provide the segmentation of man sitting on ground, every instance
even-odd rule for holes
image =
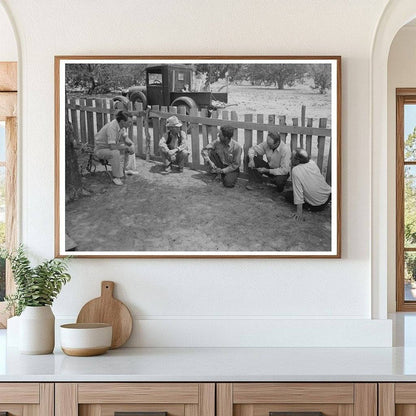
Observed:
[[[119,185],[124,185],[120,178],[124,176],[122,161],[121,152],[133,155],[134,153],[134,146],[125,143],[124,132],[132,123],[132,117],[130,113],[126,111],[118,111],[116,114],[116,118],[102,127],[95,136],[95,155],[100,159],[108,160],[110,162],[114,184]]]
[[[289,146],[282,142],[278,131],[270,131],[265,142],[255,145],[248,150],[248,168],[249,183],[246,187],[249,191],[258,188],[262,189],[262,175],[265,174],[270,177],[270,181],[277,186],[277,192],[282,192],[289,176],[291,154]],[[267,162],[263,159],[266,155]]]
[[[159,148],[163,163],[165,168],[164,173],[169,174],[172,170],[172,164],[176,162],[178,164],[179,172],[183,172],[184,164],[189,154],[187,140],[187,136],[185,132],[181,130],[182,124],[176,116],[172,116],[167,119],[166,125],[167,131],[162,137],[159,142]]]
[[[327,206],[331,199],[331,187],[327,184],[315,162],[310,159],[308,153],[303,148],[297,148],[294,153],[292,159],[292,175],[293,191],[288,191],[284,193],[285,198],[290,202],[295,204],[297,208],[296,212],[293,216],[297,221],[303,221],[303,206],[311,211],[321,211]]]
[[[234,187],[237,181],[241,162],[242,148],[236,141],[232,139],[234,132],[234,128],[231,126],[221,126],[220,131],[218,136],[219,138],[205,146],[202,150],[201,153],[205,162],[209,167],[212,173],[215,173],[221,179],[224,186],[227,187]]]

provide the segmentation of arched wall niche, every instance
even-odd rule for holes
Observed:
[[[391,279],[396,277],[391,275],[391,262],[395,255],[392,251],[392,247],[388,239],[392,237],[389,225],[396,215],[391,203],[395,197],[394,189],[389,188],[389,176],[393,173],[386,168],[390,156],[388,152],[388,140],[392,138],[388,136],[388,59],[391,45],[398,31],[416,17],[416,3],[412,0],[391,0],[387,5],[381,17],[375,33],[371,55],[371,92],[370,103],[372,154],[371,160],[372,182],[371,228],[372,232],[371,256],[372,262],[372,319],[386,319],[388,310],[388,297]]]
[[[10,12],[7,5],[4,0],[0,0],[0,61],[18,61],[19,54],[18,39],[16,29]]]

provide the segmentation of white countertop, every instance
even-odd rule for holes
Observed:
[[[242,381],[416,381],[416,347],[379,348],[123,348],[110,351],[101,356],[91,357],[69,357],[58,349],[51,355],[21,355],[14,349],[7,349],[5,341],[5,331],[0,331],[0,381],[73,382],[81,381],[100,382],[146,382],[174,382],[201,381],[209,382]]]

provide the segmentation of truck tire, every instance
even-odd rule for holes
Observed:
[[[135,102],[140,102],[144,105],[143,106],[144,111],[147,107],[147,98],[145,94],[141,91],[132,89],[133,90],[129,91],[129,98],[132,103],[133,103],[133,108]]]
[[[116,110],[127,110],[129,101],[126,97],[122,96],[117,96],[112,99],[113,103],[114,101],[114,106]]]
[[[182,106],[186,107],[186,112],[188,116],[190,113],[190,109],[198,109],[198,107],[196,103],[193,99],[189,97],[183,96],[184,97],[179,97],[174,100],[170,105],[173,106],[178,106],[176,107]]]

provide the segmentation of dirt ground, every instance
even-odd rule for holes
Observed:
[[[331,247],[331,217],[330,206],[323,211],[315,213],[305,212],[305,221],[300,223],[291,218],[296,208],[287,202],[270,184],[263,190],[249,191],[245,189],[247,181],[240,178],[235,188],[226,188],[219,182],[213,181],[210,174],[185,168],[183,173],[175,171],[168,175],[162,174],[162,164],[136,159],[140,175],[124,178],[124,186],[113,185],[105,172],[100,171],[84,176],[85,185],[93,194],[66,205],[66,231],[76,243],[78,251],[211,251],[276,251],[280,252],[297,251],[329,251]]]

